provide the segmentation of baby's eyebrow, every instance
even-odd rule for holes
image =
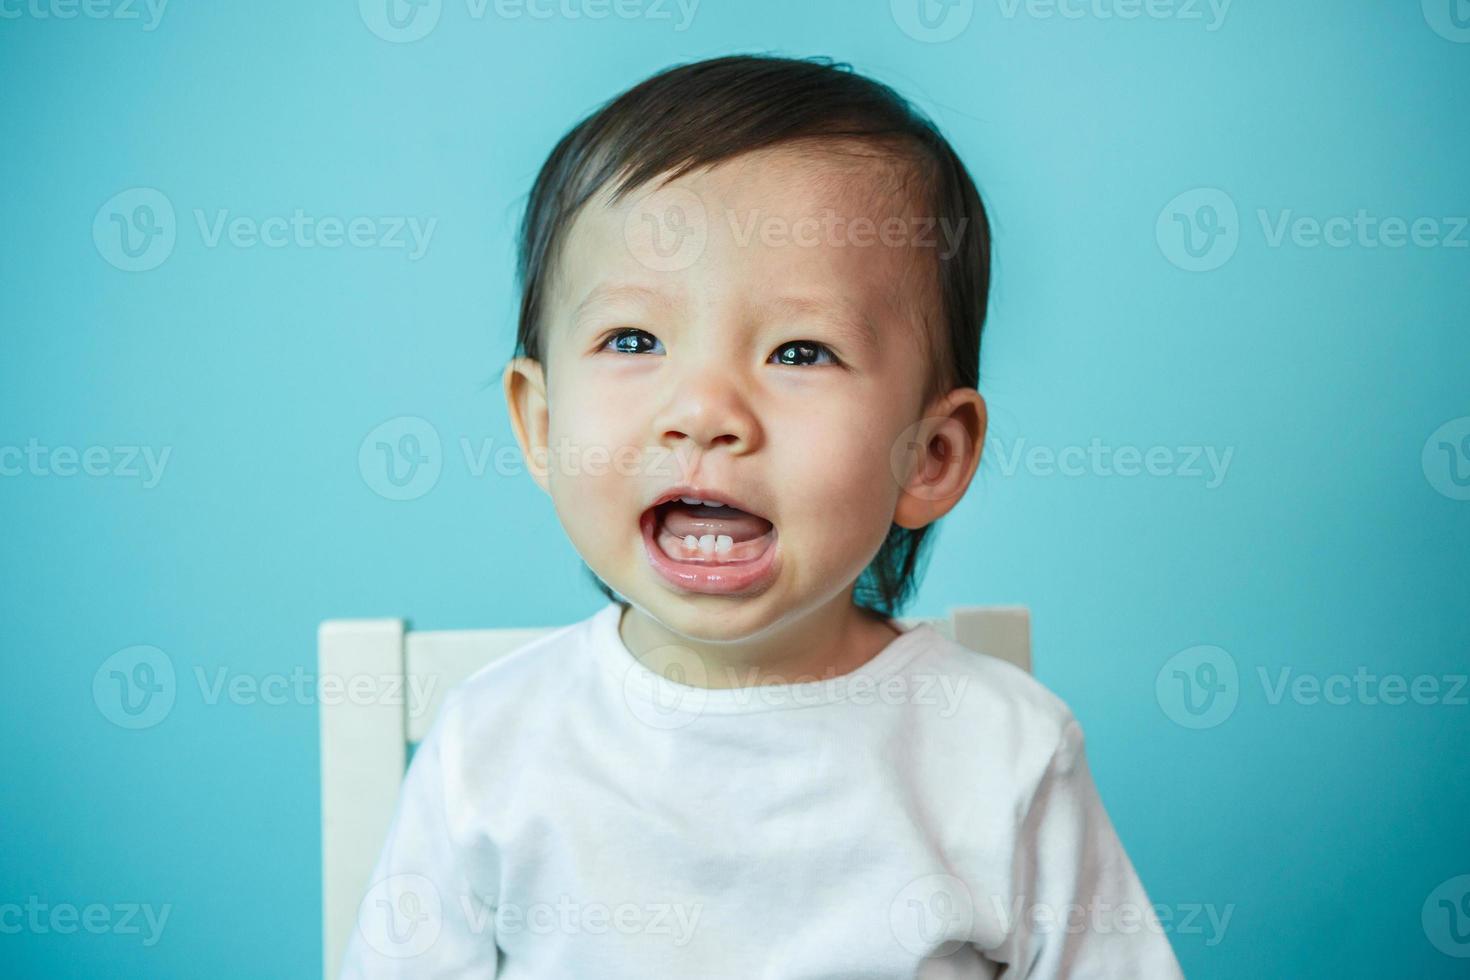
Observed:
[[[844,300],[832,298],[795,295],[781,295],[762,302],[760,308],[765,317],[772,318],[778,317],[799,318],[818,321],[850,336],[857,342],[871,350],[876,350],[879,345],[879,336],[876,326],[870,317]]]
[[[593,288],[571,312],[570,321],[572,334],[577,334],[592,312],[603,306],[622,302],[668,309],[675,304],[675,298],[662,289],[638,283],[613,281],[602,283]]]
[[[631,300],[665,306],[672,305],[675,299],[663,290],[637,283],[605,282],[592,289],[583,300],[573,311],[573,316],[579,318],[587,311],[605,303],[620,300]]]
[[[592,289],[574,311],[577,315],[600,303],[616,299],[632,299],[666,305],[673,303],[673,297],[661,289],[636,283],[604,282]]]

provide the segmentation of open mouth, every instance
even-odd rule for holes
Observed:
[[[720,563],[730,564],[756,559],[774,539],[774,525],[766,519],[731,506],[712,502],[688,503],[686,497],[661,504],[653,508],[657,545],[673,560],[698,564]]]
[[[720,501],[709,501],[681,496],[646,509],[640,521],[650,562],[665,579],[680,587],[694,591],[723,594],[750,590],[761,585],[773,572],[777,538],[776,526],[765,518]]]

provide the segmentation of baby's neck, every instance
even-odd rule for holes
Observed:
[[[631,653],[651,671],[689,685],[714,689],[797,683],[830,679],[852,672],[876,656],[900,634],[881,617],[857,607],[849,601],[833,603],[794,622],[779,625],[745,641],[701,641],[673,631],[635,606],[626,608],[620,618],[619,635]]]

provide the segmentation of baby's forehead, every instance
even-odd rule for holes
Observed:
[[[866,218],[878,223],[892,217],[911,216],[923,210],[917,177],[917,164],[909,157],[861,140],[791,141],[743,152],[714,164],[697,167],[666,185],[662,176],[637,187],[627,189],[614,200],[617,181],[609,181],[588,204],[607,211],[624,213],[661,186],[678,186],[697,194],[709,206],[762,214],[832,212],[850,220]]]
[[[910,294],[933,277],[937,236],[933,219],[927,218],[916,170],[909,161],[866,143],[787,143],[747,152],[668,180],[657,178],[617,196],[610,181],[580,209],[562,244],[560,280],[568,300],[610,276],[646,274],[675,290],[728,285],[738,276],[747,288],[812,283],[891,301],[900,292],[907,308],[924,307],[923,297]]]

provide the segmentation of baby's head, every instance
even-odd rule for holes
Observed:
[[[516,356],[505,370],[504,384],[516,436],[574,545],[610,599],[622,597],[687,636],[734,639],[841,601],[884,616],[897,615],[915,588],[928,531],[964,494],[978,465],[986,424],[985,403],[975,388],[990,269],[990,234],[982,202],[963,164],[937,130],[888,87],[825,61],[740,56],[677,67],[650,78],[599,109],[560,140],[535,181],[522,226],[519,269],[523,291]],[[719,501],[736,510],[681,503],[680,497]]]

